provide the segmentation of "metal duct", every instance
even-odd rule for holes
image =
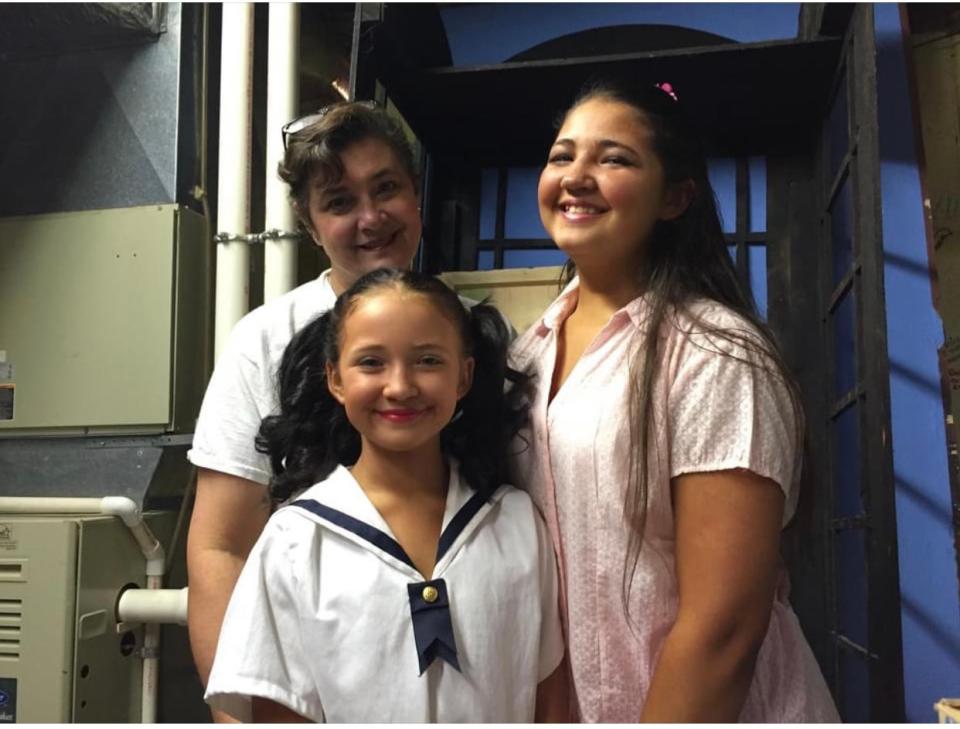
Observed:
[[[115,6],[84,5],[98,10],[106,29],[108,16],[119,34],[132,33],[136,7],[154,25],[140,24],[136,33],[154,32],[161,14],[166,14],[166,29],[155,41],[88,50],[13,57],[0,63],[0,213],[0,217],[59,212],[106,209],[168,203],[195,204],[189,194],[196,182],[197,113],[195,107],[201,5],[170,3],[160,13],[155,4],[127,4],[128,12],[112,11]],[[35,28],[43,11],[66,13],[57,22],[46,16],[59,34],[69,18],[78,24],[80,33],[88,32],[80,17],[93,17],[92,9],[86,16],[72,15],[73,4],[7,5],[0,3],[0,31],[7,43],[14,42],[12,23],[24,37],[20,42],[34,46],[59,42],[54,30],[42,31]]]
[[[165,29],[166,6],[162,3],[11,3],[0,5],[0,61],[23,55],[45,55],[126,44],[155,41]]]
[[[183,495],[184,485],[189,480],[190,466],[185,456],[192,436],[171,435],[135,438],[101,437],[75,438],[22,438],[0,439],[0,495],[14,497],[102,497],[106,495],[117,495],[131,498],[141,510],[176,509]]]

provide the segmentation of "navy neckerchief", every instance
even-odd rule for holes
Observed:
[[[419,666],[421,676],[438,656],[459,671],[460,669],[449,607],[449,594],[444,579],[436,579],[407,584],[407,590]],[[290,506],[301,508],[357,536],[415,570],[413,562],[399,543],[383,531],[343,512],[311,499],[293,501]],[[444,556],[487,501],[480,493],[474,493],[449,522],[441,534],[435,563],[439,564]]]

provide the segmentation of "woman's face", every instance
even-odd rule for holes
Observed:
[[[545,228],[560,249],[569,255],[578,266],[617,266],[632,272],[644,259],[650,234],[656,222],[676,215],[667,195],[663,168],[653,149],[652,132],[639,112],[627,104],[602,97],[589,100],[574,108],[567,116],[549,153],[548,161],[540,177],[538,192],[540,214]]]
[[[331,262],[331,284],[338,295],[365,273],[384,267],[409,268],[420,241],[422,227],[418,208],[419,200],[413,181],[401,165],[390,146],[379,138],[366,138],[349,146],[339,155],[344,169],[342,179],[331,185],[319,187],[313,179],[309,190],[308,218],[314,239],[325,251]]]

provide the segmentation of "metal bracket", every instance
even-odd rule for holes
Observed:
[[[220,244],[236,242],[245,243],[250,245],[255,244],[261,241],[261,236],[258,234],[236,234],[225,232],[221,232],[213,235],[213,240],[216,244]]]
[[[159,658],[159,648],[155,647],[149,648],[142,646],[134,650],[134,655],[142,659]]]
[[[117,436],[106,438],[102,437],[81,442],[82,447],[89,448],[138,448],[177,447],[192,446],[193,433],[155,436],[141,437]]]
[[[236,242],[244,243],[251,245],[269,240],[295,240],[299,241],[304,235],[299,232],[284,231],[277,229],[271,229],[261,233],[241,234],[234,234],[226,232],[221,232],[214,235],[213,240],[216,244],[220,244]]]
[[[260,238],[265,241],[270,240],[299,240],[303,237],[302,233],[298,232],[285,231],[277,229],[270,229],[260,234]]]

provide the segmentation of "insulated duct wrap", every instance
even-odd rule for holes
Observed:
[[[70,4],[0,5],[0,140],[0,217],[87,210],[99,210],[176,202],[197,207],[190,194],[197,182],[197,97],[201,7],[185,4],[74,5]],[[80,47],[65,45],[66,24],[73,23]],[[105,23],[99,31],[88,30],[95,14]],[[75,6],[89,9],[86,15],[76,15]],[[36,28],[41,21],[53,25],[53,29]]]
[[[165,3],[40,3],[32,4],[16,3],[0,4],[0,59],[23,54],[44,54],[109,47],[117,45],[156,40],[165,28]]]

